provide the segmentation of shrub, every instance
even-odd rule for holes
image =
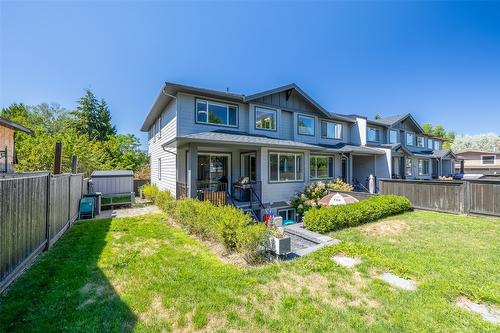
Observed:
[[[161,209],[170,214],[175,221],[189,233],[199,236],[200,238],[219,242],[224,245],[225,249],[230,252],[236,251],[242,254],[244,259],[249,263],[253,263],[257,261],[261,258],[262,246],[267,238],[268,232],[266,227],[261,224],[253,224],[252,218],[236,207],[228,206],[214,206],[210,202],[187,198],[180,200],[174,200],[170,193],[159,191],[157,187],[153,185],[145,185],[143,189],[146,197],[151,200]]]
[[[324,207],[309,210],[305,215],[303,219],[305,228],[322,233],[347,227],[351,227],[376,220],[385,217],[401,213],[406,211],[411,210],[411,204],[409,200],[403,196],[389,195],[379,195],[353,204]]]
[[[302,215],[310,209],[314,208],[319,206],[319,201],[326,195],[332,192],[339,191],[353,191],[353,186],[344,182],[340,179],[336,179],[329,182],[319,182],[313,183],[305,187],[304,192],[298,194],[293,198],[291,202],[291,206],[295,208],[298,214]]]

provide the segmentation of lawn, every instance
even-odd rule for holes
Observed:
[[[167,226],[165,215],[155,215],[78,223],[0,298],[0,332],[114,332],[211,331],[287,331],[291,332],[354,331],[367,332],[434,331],[499,331],[500,327],[483,321],[479,316],[468,313],[453,304],[461,294],[474,301],[500,304],[500,218],[468,217],[417,211],[331,234],[344,242],[296,260],[252,268],[239,267],[222,262],[204,245],[178,229]],[[396,290],[375,278],[376,273],[389,271],[418,281],[418,290],[414,292]],[[338,252],[360,257],[364,261],[352,270],[339,267],[329,259]]]

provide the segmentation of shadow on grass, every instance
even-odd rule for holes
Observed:
[[[80,222],[73,225],[69,232],[62,238],[47,252],[0,297],[0,332],[90,332],[131,332],[135,326],[137,318],[128,306],[120,298],[117,292],[98,266],[99,257],[106,244],[105,238],[111,225],[111,219]]]

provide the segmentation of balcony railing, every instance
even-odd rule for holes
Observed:
[[[196,195],[199,200],[209,201],[215,205],[226,205],[227,203],[228,187],[228,183],[214,182],[197,182],[196,187]]]

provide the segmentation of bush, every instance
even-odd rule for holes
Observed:
[[[409,200],[403,196],[389,195],[379,195],[353,204],[324,207],[309,210],[305,215],[303,219],[305,228],[322,233],[347,227],[351,227],[377,220],[378,219],[411,210],[411,204]]]
[[[298,214],[302,215],[310,209],[314,208],[319,206],[319,201],[326,195],[332,192],[341,191],[349,192],[353,190],[353,186],[349,184],[344,182],[340,179],[336,179],[329,182],[319,182],[313,183],[305,187],[304,192],[297,194],[291,201],[291,206],[295,208]]]
[[[145,185],[143,189],[145,197],[151,200],[161,209],[169,214],[176,222],[190,233],[198,236],[203,239],[215,241],[222,243],[227,251],[231,252],[235,251],[241,253],[246,261],[250,263],[254,263],[260,259],[262,247],[267,237],[268,233],[266,227],[261,224],[253,224],[252,218],[236,207],[228,206],[214,206],[210,202],[197,200],[188,198],[180,200],[174,200],[170,193],[159,191],[156,186],[149,185]]]

